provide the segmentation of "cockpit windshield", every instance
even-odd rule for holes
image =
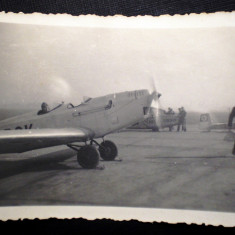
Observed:
[[[67,107],[69,109],[81,106],[82,105],[84,105],[88,103],[93,99],[89,97],[84,97],[83,99],[84,101],[78,105],[74,105],[71,103],[68,104]]]
[[[57,109],[63,105],[64,103],[65,102],[61,102],[60,104],[56,106],[51,110],[50,111],[50,112]]]
[[[93,98],[88,97],[84,97],[84,99],[83,103],[87,103]]]

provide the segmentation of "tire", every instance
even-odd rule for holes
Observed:
[[[159,132],[159,128],[157,127],[155,127],[151,130],[154,132]]]
[[[100,145],[99,150],[101,158],[106,161],[111,161],[115,159],[118,154],[118,150],[115,144],[111,141],[107,141],[109,140],[102,142]]]
[[[77,156],[77,160],[80,166],[86,169],[92,169],[96,168],[99,162],[99,159],[100,155],[96,148],[95,147],[91,145],[86,145],[88,146],[84,146],[78,151]]]

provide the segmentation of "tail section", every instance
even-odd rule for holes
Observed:
[[[210,131],[211,126],[212,124],[211,119],[209,113],[204,113],[206,114],[201,114],[200,117],[200,121],[199,128],[204,131]]]

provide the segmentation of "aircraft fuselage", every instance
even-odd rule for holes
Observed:
[[[129,91],[117,93],[91,99],[88,103],[83,103],[77,106],[67,105],[62,105],[58,108],[42,115],[37,115],[37,111],[7,119],[0,122],[0,129],[4,130],[23,129],[63,128],[83,128],[91,130],[94,134],[94,138],[102,137],[117,130],[133,124],[144,119],[144,107],[149,107],[151,103],[152,98],[148,91],[149,90],[137,90],[135,91]]]

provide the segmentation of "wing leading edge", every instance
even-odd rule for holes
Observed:
[[[94,133],[87,129],[79,129],[66,128],[62,129],[41,129],[19,130],[0,130],[0,153],[19,153],[37,149],[55,146],[67,144],[75,142],[82,142],[88,140],[93,137]]]

